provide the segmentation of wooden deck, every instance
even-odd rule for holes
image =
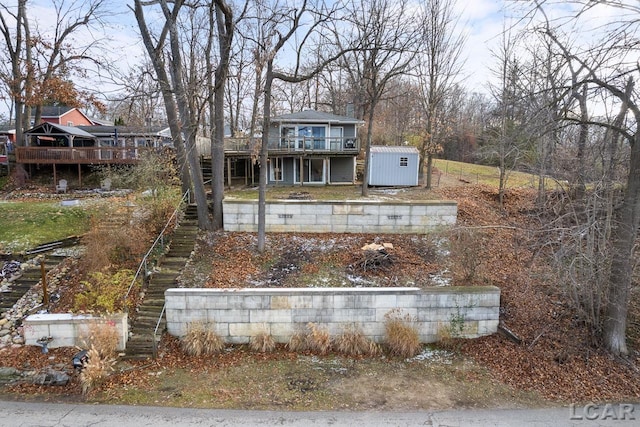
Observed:
[[[16,163],[27,164],[137,164],[145,151],[160,149],[140,147],[41,147],[28,147],[15,147]],[[358,139],[342,138],[328,138],[296,137],[294,138],[280,138],[268,142],[269,156],[277,156],[290,155],[294,156],[317,155],[357,155],[360,148]],[[249,157],[259,153],[261,140],[257,138],[226,138],[224,151],[226,156],[237,157]],[[197,147],[203,156],[210,156],[210,146]]]
[[[133,164],[138,163],[143,153],[153,149],[152,148],[114,147],[79,147],[75,148],[39,147],[16,147],[15,151],[16,155],[16,162],[24,164]]]

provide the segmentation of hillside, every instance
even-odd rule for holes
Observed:
[[[336,401],[314,402],[330,390],[359,396],[350,408],[398,409],[467,406],[481,407],[539,405],[540,399],[563,403],[586,401],[637,401],[640,397],[640,376],[636,349],[628,359],[613,359],[592,342],[585,326],[576,321],[573,310],[548,265],[546,252],[538,250],[545,236],[540,234],[538,216],[533,208],[534,192],[526,189],[512,189],[507,192],[505,209],[499,209],[496,189],[479,184],[464,184],[453,177],[443,176],[440,187],[428,194],[429,198],[458,200],[458,227],[447,234],[451,242],[451,256],[443,255],[438,237],[405,236],[272,234],[268,238],[269,251],[265,254],[255,254],[255,235],[244,233],[212,233],[200,235],[196,252],[181,277],[184,286],[267,286],[321,285],[325,277],[348,286],[352,277],[374,285],[401,285],[431,286],[441,279],[453,284],[491,284],[500,287],[502,293],[501,316],[503,324],[521,340],[519,344],[499,334],[476,340],[455,340],[441,347],[437,356],[401,362],[383,359],[352,361],[330,357],[306,359],[282,348],[270,356],[252,354],[242,347],[205,361],[183,356],[174,338],[164,337],[160,359],[149,363],[130,362],[92,396],[95,401],[150,403],[138,394],[132,402],[131,390],[140,389],[154,397],[168,386],[173,392],[159,401],[169,405],[186,405],[190,381],[200,381],[205,375],[232,376],[220,386],[228,394],[211,396],[195,406],[250,408],[246,401],[251,386],[234,376],[250,370],[256,374],[252,382],[266,381],[260,387],[270,390],[257,407],[272,408],[284,407],[273,403],[282,400],[285,408],[294,409],[312,402],[311,407],[322,409],[345,407]],[[361,246],[374,240],[394,243],[393,261],[379,269],[357,270]],[[17,366],[43,366],[43,360],[38,348],[3,350],[2,359]],[[427,195],[425,189],[416,188],[405,190],[375,190],[374,197],[416,199]],[[53,390],[31,385],[11,387],[10,392],[49,395]],[[301,377],[312,376],[315,389],[291,390],[292,371],[297,385]],[[439,384],[442,399],[425,401],[417,397],[434,384]],[[327,378],[315,378],[317,370],[336,363],[342,367]],[[80,397],[77,381],[52,393]],[[74,291],[72,279],[61,293],[60,302],[69,301]],[[163,372],[172,383],[150,377],[154,372]],[[69,358],[70,350],[56,350],[53,357]],[[630,325],[638,325],[637,310],[634,305]],[[279,391],[282,386],[276,379],[283,375],[286,391]],[[371,374],[378,378],[377,382],[365,381]],[[56,310],[64,311],[69,308],[60,303]],[[391,386],[401,375],[403,384]],[[381,389],[387,394],[396,398],[380,397]],[[638,342],[632,340],[631,348],[638,349]],[[638,337],[637,330],[630,330],[630,336]]]

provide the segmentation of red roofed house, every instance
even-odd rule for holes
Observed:
[[[89,126],[97,124],[78,109],[74,107],[60,106],[43,106],[42,108],[41,121],[51,123],[67,126]],[[37,125],[35,122],[33,125]]]

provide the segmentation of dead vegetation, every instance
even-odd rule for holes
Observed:
[[[334,358],[333,352],[353,355],[362,365],[348,362],[350,367],[376,364],[376,368],[353,376],[353,385],[343,390],[345,377],[338,381],[346,396],[359,396],[359,408],[398,408],[420,396],[404,394],[405,390],[422,389],[445,390],[450,383],[458,390],[470,386],[478,391],[464,401],[456,401],[457,391],[440,400],[438,405],[482,406],[491,400],[496,390],[488,387],[506,383],[508,392],[499,395],[506,401],[517,393],[531,393],[560,403],[586,401],[634,401],[640,399],[640,376],[637,361],[640,332],[640,309],[637,297],[632,300],[629,322],[631,357],[617,360],[599,348],[559,286],[557,278],[540,246],[539,222],[533,209],[534,193],[527,190],[508,190],[504,209],[498,208],[495,190],[481,185],[439,189],[440,197],[458,201],[458,225],[451,235],[405,236],[286,234],[268,234],[268,251],[262,256],[255,252],[255,235],[248,233],[210,233],[200,239],[192,268],[202,268],[208,287],[270,286],[354,286],[353,276],[372,286],[433,286],[437,277],[448,277],[452,284],[491,284],[501,289],[501,322],[520,339],[517,343],[499,334],[475,340],[464,340],[442,333],[446,347],[458,353],[467,368],[450,371],[437,381],[424,384],[418,374],[404,378],[401,373],[415,368],[415,363],[391,358],[364,359],[344,348],[361,348],[357,334],[345,339],[343,348],[337,338],[330,353],[317,359]],[[237,388],[227,384],[213,396],[207,395],[202,406],[234,402],[236,408],[264,407],[291,408],[300,402],[308,402],[311,391],[288,398],[290,390],[278,391],[268,378],[281,378],[272,372],[261,372],[272,361],[285,372],[286,381],[301,359],[300,353],[309,351],[305,330],[290,341],[287,349],[277,345],[275,351],[244,353],[250,348],[241,346],[208,358],[185,356],[178,341],[166,336],[161,345],[161,357],[149,369],[137,364],[135,369],[113,375],[95,390],[110,399],[135,389],[154,396],[160,402],[183,404],[156,390],[166,385],[149,372],[186,370],[196,374],[183,381],[190,386],[208,371],[216,378],[238,369],[238,377],[246,382]],[[384,269],[355,273],[351,266],[362,260],[362,246],[385,241],[393,244],[394,262]],[[7,349],[2,358],[19,367],[26,363],[35,368],[49,362],[42,358],[38,349]],[[67,387],[46,393],[81,395],[81,387],[76,379]],[[45,394],[41,386],[19,385],[10,390],[27,394]],[[449,252],[457,245],[470,250],[451,257]],[[184,277],[199,277],[199,273],[185,271]],[[317,371],[316,366],[308,372],[295,374],[312,376]],[[635,284],[631,294],[637,296],[638,288]],[[70,280],[68,292],[75,292]],[[248,369],[255,380],[247,379]],[[249,396],[258,392],[263,397]],[[178,391],[180,385],[170,384]]]

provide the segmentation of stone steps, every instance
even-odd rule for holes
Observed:
[[[168,253],[160,260],[159,265],[160,271],[152,276],[145,291],[144,298],[138,308],[134,319],[131,323],[131,330],[125,354],[127,359],[144,359],[154,356],[154,332],[165,303],[164,293],[166,289],[175,287],[175,280],[193,252],[198,231],[197,224],[197,212],[194,205],[190,205],[186,208],[184,217],[171,237]],[[162,333],[166,328],[166,323],[163,317],[157,332]]]
[[[24,270],[22,275],[12,283],[8,292],[0,292],[0,313],[3,313],[13,307],[32,287],[40,282],[42,275],[40,267],[35,267]],[[57,266],[65,257],[53,256],[46,256],[44,265],[46,273]]]

